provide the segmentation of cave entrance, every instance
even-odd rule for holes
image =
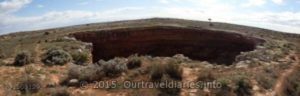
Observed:
[[[209,61],[207,62],[213,63],[230,65],[235,61],[235,57],[240,54],[240,52],[250,51],[255,49],[257,44],[259,44],[262,40],[252,37],[245,36],[237,33],[212,30],[192,28],[175,27],[165,26],[156,26],[152,27],[130,28],[117,29],[86,32],[81,32],[73,34],[75,38],[84,42],[89,42],[93,43],[93,62],[96,62],[101,59],[107,60],[116,57],[127,57],[133,54],[145,55],[156,56],[172,56],[176,54],[183,54],[188,57],[194,60]]]

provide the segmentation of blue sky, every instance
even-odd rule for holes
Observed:
[[[300,33],[300,0],[0,0],[0,34],[4,34],[12,32],[43,29],[89,23],[121,20],[160,17],[165,17],[198,20],[207,21],[208,18],[212,18],[215,22],[223,22],[246,25],[270,29],[293,33]]]

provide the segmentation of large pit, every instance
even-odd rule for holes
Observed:
[[[176,54],[183,54],[188,57],[194,60],[209,61],[207,62],[213,63],[231,65],[234,61],[236,56],[242,52],[254,50],[259,43],[260,45],[263,40],[257,38],[245,36],[237,33],[204,29],[194,28],[173,27],[167,26],[156,26],[152,27],[130,28],[123,28],[110,30],[106,30],[85,32],[79,32],[72,35],[77,39],[85,42],[89,42],[93,43],[93,48],[92,52],[93,58],[93,62],[96,62],[101,59],[107,60],[116,57],[127,57],[133,54],[145,55],[156,56],[172,56]]]

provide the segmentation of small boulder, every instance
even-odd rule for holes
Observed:
[[[78,86],[79,84],[79,80],[77,79],[71,79],[70,81],[69,79],[68,85],[71,86]]]

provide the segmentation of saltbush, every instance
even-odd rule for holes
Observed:
[[[160,64],[156,63],[155,63],[151,66],[151,70],[150,73],[151,71],[150,75],[151,79],[155,81],[158,80],[160,80],[162,77],[164,73],[164,67],[160,66]]]
[[[128,60],[127,67],[128,69],[132,69],[136,68],[141,67],[142,62],[140,57],[139,57],[135,55],[130,57],[129,58],[129,62]]]
[[[236,82],[236,87],[234,91],[237,95],[238,96],[252,96],[251,89],[252,91],[252,85],[251,87],[250,81],[249,81],[245,79],[242,78],[240,79]]]
[[[68,80],[73,79],[78,79],[80,81],[88,81],[88,82],[90,81],[101,80],[101,78],[105,77],[104,73],[103,72],[102,67],[98,66],[100,65],[92,64],[90,64],[86,66],[81,66],[75,65],[77,66],[71,66],[71,67],[68,72]]]
[[[47,65],[63,65],[67,63],[71,60],[71,57],[69,53],[63,50],[54,48],[55,49],[51,49],[49,50],[45,53],[43,58],[42,59],[43,62]]]
[[[72,58],[75,64],[82,65],[87,62],[89,57],[87,53],[81,52],[74,52],[76,53],[72,53]]]
[[[23,94],[31,94],[36,93],[40,90],[41,86],[41,84],[38,80],[31,78],[27,78],[25,79],[20,81],[17,87],[19,91]]]
[[[211,71],[212,70],[206,70],[202,71],[201,74],[200,72],[198,76],[200,76],[196,79],[199,81],[207,82],[211,82],[215,80],[215,77]]]
[[[168,75],[172,78],[174,79],[181,80],[182,78],[182,74],[183,70],[180,66],[180,64],[175,61],[177,60],[172,60],[170,61],[169,61],[165,67],[165,70]]]
[[[49,95],[52,96],[70,96],[70,93],[66,90],[68,89],[64,87],[61,87],[57,88],[51,88],[50,91]]]
[[[22,52],[17,54],[17,56],[15,58],[14,65],[19,66],[27,65],[27,64],[31,63],[31,54],[29,52],[25,51]]]
[[[98,65],[100,65],[102,67],[103,71],[104,72],[106,76],[111,77],[117,76],[121,74],[121,73],[126,71],[127,70],[126,61],[125,59],[119,58],[115,58],[107,61],[100,60],[98,63]]]

